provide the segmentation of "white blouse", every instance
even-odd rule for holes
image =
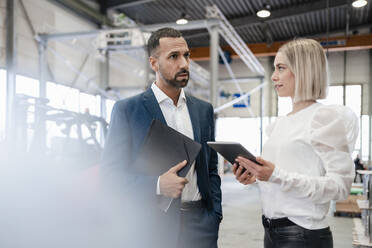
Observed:
[[[351,185],[354,178],[354,165],[351,156],[359,130],[357,116],[347,107],[334,105],[326,106],[320,103],[316,103],[292,115],[280,117],[266,129],[269,138],[263,148],[262,158],[275,164],[274,171],[268,182],[258,181],[260,190],[264,215],[269,218],[276,218],[287,217],[296,224],[308,229],[318,229],[327,227],[326,217],[330,201],[345,199],[349,194]]]

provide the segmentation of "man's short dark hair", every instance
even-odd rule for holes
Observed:
[[[182,37],[182,36],[181,32],[175,29],[171,28],[161,28],[154,32],[150,37],[147,44],[148,55],[151,56],[157,48],[159,45],[159,40],[166,37],[177,38]]]

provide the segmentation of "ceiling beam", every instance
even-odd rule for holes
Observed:
[[[49,0],[49,1],[62,7],[73,13],[79,17],[84,19],[95,24],[100,27],[103,25],[114,27],[112,21],[103,14],[100,13],[100,11],[95,9],[83,2],[79,0]]]
[[[158,0],[138,0],[136,1],[127,1],[123,3],[112,3],[112,1],[108,3],[108,7],[110,10],[114,10],[126,8],[144,4],[157,1]],[[121,2],[123,2],[122,0]]]
[[[365,34],[359,35],[350,36],[346,38],[344,36],[334,37],[329,37],[327,44],[327,38],[322,38],[316,39],[322,43],[324,48],[331,52],[334,51],[344,51],[353,50],[368,49],[372,49],[372,34]],[[253,53],[256,57],[265,56],[275,56],[280,46],[281,46],[288,41],[283,41],[279,42],[274,42],[269,48],[266,43],[247,44],[249,48]],[[190,48],[191,52],[191,59],[198,61],[205,60],[209,60],[209,47],[201,47],[197,48]],[[230,52],[233,58],[238,58],[237,54],[233,50],[230,46],[225,46],[221,48]]]

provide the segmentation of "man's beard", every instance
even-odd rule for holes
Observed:
[[[184,69],[180,71],[175,74],[174,78],[171,79],[164,77],[164,73],[163,75],[162,71],[160,67],[160,73],[163,79],[170,85],[176,88],[182,88],[186,87],[189,79],[189,71],[185,69]],[[187,76],[186,78],[181,80],[177,80],[177,77],[181,74],[187,74]]]

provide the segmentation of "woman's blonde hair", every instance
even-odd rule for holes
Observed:
[[[326,56],[321,45],[316,41],[312,39],[296,39],[283,45],[278,51],[285,55],[288,61],[288,66],[294,75],[295,79],[295,85],[294,102],[322,99],[326,98],[328,89],[328,64]]]

